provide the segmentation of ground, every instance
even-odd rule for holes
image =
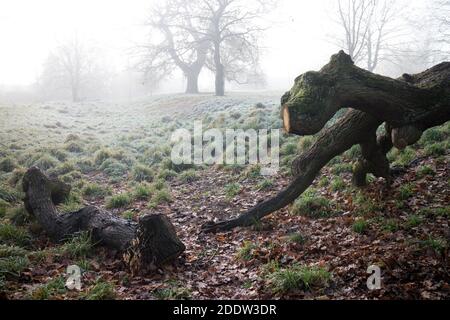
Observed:
[[[309,299],[446,299],[450,298],[449,253],[450,176],[449,157],[450,123],[427,131],[419,143],[401,152],[395,150],[388,155],[396,167],[403,169],[389,188],[382,179],[372,178],[368,187],[360,190],[351,186],[351,167],[360,149],[356,146],[324,168],[310,189],[291,206],[274,214],[252,227],[219,234],[202,234],[199,226],[210,220],[222,220],[236,215],[275,194],[290,182],[290,161],[314,141],[314,137],[281,136],[281,170],[277,176],[262,177],[257,166],[175,166],[170,160],[170,135],[176,128],[191,128],[194,120],[203,120],[204,128],[282,128],[279,116],[279,93],[259,94],[234,93],[222,98],[205,95],[156,96],[139,101],[122,103],[88,102],[73,104],[64,102],[38,103],[27,105],[0,105],[0,297],[14,299],[249,299],[276,298]],[[52,243],[39,226],[25,211],[21,199],[21,176],[32,164],[72,185],[72,196],[59,207],[61,211],[72,212],[86,205],[100,206],[126,218],[137,220],[144,214],[163,213],[170,217],[187,249],[177,261],[152,275],[138,277],[131,274],[116,254],[92,243],[88,234],[81,234],[60,244]],[[75,264],[83,269],[81,293],[64,288],[66,267]],[[369,291],[366,284],[369,265],[378,265],[382,271],[381,290]]]

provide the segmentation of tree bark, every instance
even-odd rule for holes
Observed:
[[[224,96],[225,94],[225,74],[224,67],[221,61],[220,50],[220,44],[216,44],[215,47],[214,53],[215,73],[215,92],[216,96]]]
[[[57,180],[52,180],[45,176],[40,169],[33,167],[28,170],[23,178],[23,189],[26,195],[24,201],[27,211],[34,216],[49,236],[55,241],[62,241],[81,231],[89,231],[94,241],[109,248],[114,249],[122,253],[125,260],[134,272],[146,272],[162,265],[178,257],[185,249],[184,244],[178,239],[174,227],[165,215],[150,215],[143,218],[137,223],[117,217],[106,211],[96,207],[86,207],[76,212],[63,214],[58,212],[55,205],[62,202],[69,194],[70,190],[69,186]]]
[[[199,93],[198,80],[199,76],[199,72],[193,71],[191,71],[185,74],[187,81],[186,93],[189,94],[197,94]]]
[[[450,62],[444,62],[418,75],[405,75],[397,80],[377,75],[356,67],[348,55],[342,51],[332,57],[330,63],[319,72],[308,72],[296,79],[294,87],[281,98],[282,115],[285,131],[299,135],[311,135],[320,132],[317,140],[308,151],[298,157],[293,163],[294,179],[288,187],[273,198],[259,204],[245,213],[233,219],[217,223],[209,222],[202,227],[205,232],[225,231],[240,226],[249,226],[266,216],[290,204],[310,186],[321,169],[332,159],[357,144],[361,144],[362,156],[354,166],[354,183],[359,186],[366,185],[366,175],[370,173],[386,179],[389,184],[391,180],[391,174],[386,154],[392,147],[403,148],[418,141],[425,130],[431,127],[443,124],[450,119]],[[326,129],[326,124],[340,108],[352,108],[332,126]],[[386,133],[377,137],[377,128],[386,122]]]

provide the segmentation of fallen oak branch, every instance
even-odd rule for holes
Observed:
[[[163,215],[149,215],[144,217],[137,223],[115,216],[109,212],[96,207],[88,206],[76,212],[63,214],[58,212],[55,205],[62,202],[70,193],[70,187],[62,182],[55,179],[49,179],[40,169],[33,167],[28,170],[23,178],[23,190],[25,194],[24,204],[28,212],[34,216],[49,236],[55,241],[61,241],[81,231],[89,231],[94,241],[106,247],[117,250],[122,253],[125,261],[134,273],[146,273],[178,257],[186,248],[177,236],[175,229],[167,217]]]

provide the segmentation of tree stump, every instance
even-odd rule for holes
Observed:
[[[68,237],[82,231],[87,231],[91,234],[93,241],[106,247],[120,251],[134,273],[145,273],[172,261],[185,251],[185,247],[178,237],[174,227],[166,216],[160,215],[150,215],[144,217],[137,223],[115,216],[109,212],[96,207],[86,207],[76,212],[60,214],[54,205],[61,202],[70,194],[70,186],[55,179],[49,179],[40,169],[33,167],[28,170],[23,178],[23,190],[26,194],[24,201],[27,211],[36,218],[38,222],[50,237],[55,241],[62,241]]]

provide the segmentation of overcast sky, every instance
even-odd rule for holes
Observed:
[[[42,64],[49,51],[65,38],[77,31],[79,35],[105,49],[105,59],[118,70],[125,68],[127,63],[127,50],[145,38],[145,30],[139,25],[144,21],[152,2],[157,0],[0,0],[0,84],[9,85],[26,85],[34,82],[41,69]],[[295,77],[305,71],[318,68],[328,61],[330,55],[338,50],[331,42],[329,35],[337,27],[330,19],[328,7],[334,0],[283,0],[279,8],[269,18],[273,27],[269,30],[264,38],[265,53],[262,62],[264,70],[268,76],[269,85],[274,89],[284,88],[292,83]]]

